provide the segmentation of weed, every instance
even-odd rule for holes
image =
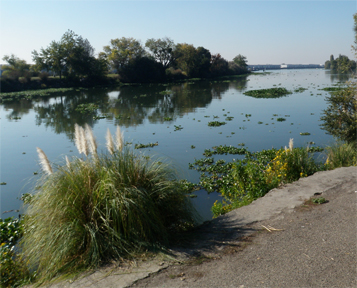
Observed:
[[[313,198],[312,201],[314,204],[323,204],[327,202],[327,201],[324,197],[321,197],[317,198]]]

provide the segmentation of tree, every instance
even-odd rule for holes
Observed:
[[[233,58],[233,62],[240,67],[244,69],[247,69],[247,62],[246,57],[240,54],[238,55]]]
[[[226,60],[218,53],[219,54],[212,55],[211,58],[211,64],[210,69],[212,76],[225,75],[228,73],[228,61]]]
[[[5,55],[2,59],[2,60],[7,62],[8,63],[1,68],[5,71],[3,71],[2,76],[12,79],[16,80],[20,77],[28,77],[30,76],[29,71],[30,65],[26,63],[26,61],[19,58],[13,54],[9,55]]]
[[[89,41],[81,36],[79,36],[69,29],[61,38],[60,41],[52,41],[46,49],[42,48],[38,53],[35,49],[32,53],[33,59],[38,70],[45,70],[54,72],[62,78],[62,75],[74,77],[92,76],[96,75],[100,76],[106,73],[105,65],[101,65],[101,60],[94,57],[94,50]]]
[[[42,48],[39,53],[35,50],[32,53],[32,58],[39,70],[44,70],[51,71],[55,73],[60,76],[60,80],[65,67],[65,57],[63,47],[60,42],[52,41],[46,49]]]
[[[347,83],[347,87],[330,95],[326,100],[330,104],[323,112],[321,119],[324,123],[321,126],[330,134],[343,141],[353,143],[357,147],[357,84],[354,80]],[[356,61],[348,61],[348,57],[341,55],[335,60],[330,56],[331,67],[334,62],[343,66],[353,62],[356,68]],[[357,13],[353,15],[354,21],[355,43],[357,44]],[[357,46],[353,49],[357,52]]]
[[[119,72],[128,64],[130,60],[141,57],[145,56],[145,51],[140,42],[133,38],[127,38],[123,37],[120,39],[112,39],[110,42],[110,46],[104,46],[103,48],[108,60],[111,65],[113,69],[115,69]]]
[[[156,39],[152,38],[147,40],[145,44],[145,45],[149,50],[156,61],[162,64],[165,69],[171,66],[174,60],[174,56],[175,44],[170,38],[166,37],[162,39]]]
[[[329,104],[328,108],[323,111],[324,116],[321,117],[321,120],[325,122],[321,126],[330,134],[334,136],[343,141],[356,144],[357,138],[357,108],[356,91],[356,87],[350,86],[340,91],[334,93],[326,99]]]
[[[156,62],[154,58],[148,57],[137,58],[131,59],[127,65],[122,69],[121,75],[123,79],[127,82],[157,82],[165,80],[165,70],[162,64],[158,62]]]
[[[177,67],[183,71],[189,77],[205,77],[209,74],[211,55],[209,51],[203,47],[199,47],[196,49],[193,45],[185,44],[177,44],[174,55],[176,59],[176,63]]]

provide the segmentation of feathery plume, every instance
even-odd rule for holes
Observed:
[[[291,153],[293,149],[293,138],[290,138],[289,143],[289,149]]]
[[[52,168],[48,159],[46,155],[43,151],[43,150],[38,147],[36,147],[38,155],[39,155],[40,163],[41,166],[43,171],[47,174],[50,175],[53,173]]]
[[[83,127],[80,127],[80,135],[81,133],[80,140],[82,149],[82,153],[86,154],[84,155],[87,156],[88,156],[89,152],[89,149],[88,144],[86,138],[85,131]]]
[[[287,146],[284,147],[285,152],[286,156],[288,154],[288,150]]]
[[[114,153],[114,142],[111,134],[109,128],[107,129],[106,140],[106,145],[108,150],[111,155]]]
[[[68,168],[69,170],[70,168],[70,162],[67,156],[65,156],[66,164]]]
[[[122,133],[120,128],[118,124],[116,131],[116,147],[119,152],[121,152],[123,148],[124,145],[123,140],[123,133]]]
[[[93,132],[91,128],[87,123],[85,126],[86,136],[87,136],[87,140],[89,143],[89,149],[91,153],[95,156],[97,155],[97,145],[96,140],[94,136]]]
[[[83,153],[82,145],[80,128],[82,128],[77,124],[75,124],[75,134],[74,136],[75,144],[80,154]]]

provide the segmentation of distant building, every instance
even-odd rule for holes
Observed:
[[[324,65],[322,64],[286,64],[284,63],[280,65],[271,64],[267,64],[261,65],[262,64],[254,65],[248,65],[248,67],[247,68],[252,71],[264,70],[281,69],[314,69],[319,68],[317,69],[324,68]]]

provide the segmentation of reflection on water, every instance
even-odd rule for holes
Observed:
[[[324,99],[329,93],[319,90],[338,81],[345,81],[345,76],[336,75],[324,70],[284,70],[265,75],[252,75],[231,80],[190,82],[184,83],[126,86],[116,89],[100,88],[66,92],[61,96],[43,98],[35,100],[23,100],[15,103],[7,102],[0,105],[1,127],[1,181],[8,184],[1,186],[1,211],[18,209],[20,205],[19,195],[30,191],[37,176],[33,173],[38,171],[36,147],[41,147],[46,153],[50,160],[56,163],[63,161],[63,155],[78,156],[73,143],[74,124],[83,125],[87,123],[92,126],[99,143],[104,147],[106,128],[114,130],[116,125],[120,125],[125,131],[125,140],[135,143],[160,143],[154,148],[141,150],[147,154],[168,157],[178,168],[182,177],[194,182],[198,181],[199,176],[197,172],[188,169],[188,164],[201,157],[204,149],[217,145],[235,145],[245,143],[247,148],[253,151],[286,145],[291,137],[297,145],[306,145],[310,140],[321,146],[328,144],[333,138],[320,129],[319,124],[320,113],[326,106]],[[284,87],[291,91],[301,87],[308,89],[301,93],[295,93],[279,99],[258,99],[244,95],[243,91],[263,88]],[[211,216],[209,208],[219,196],[215,193],[207,195],[204,191],[199,191],[194,203],[204,220],[208,220]],[[79,104],[95,103],[99,108],[91,113],[82,113],[78,108]],[[208,122],[214,120],[227,121],[226,125],[219,127],[208,127]],[[300,137],[300,132],[310,132],[311,136]],[[284,117],[287,121],[277,122],[277,117]],[[18,215],[15,213],[6,213],[6,217]],[[175,125],[184,128],[176,132]],[[227,161],[233,157],[229,156],[223,156]]]

